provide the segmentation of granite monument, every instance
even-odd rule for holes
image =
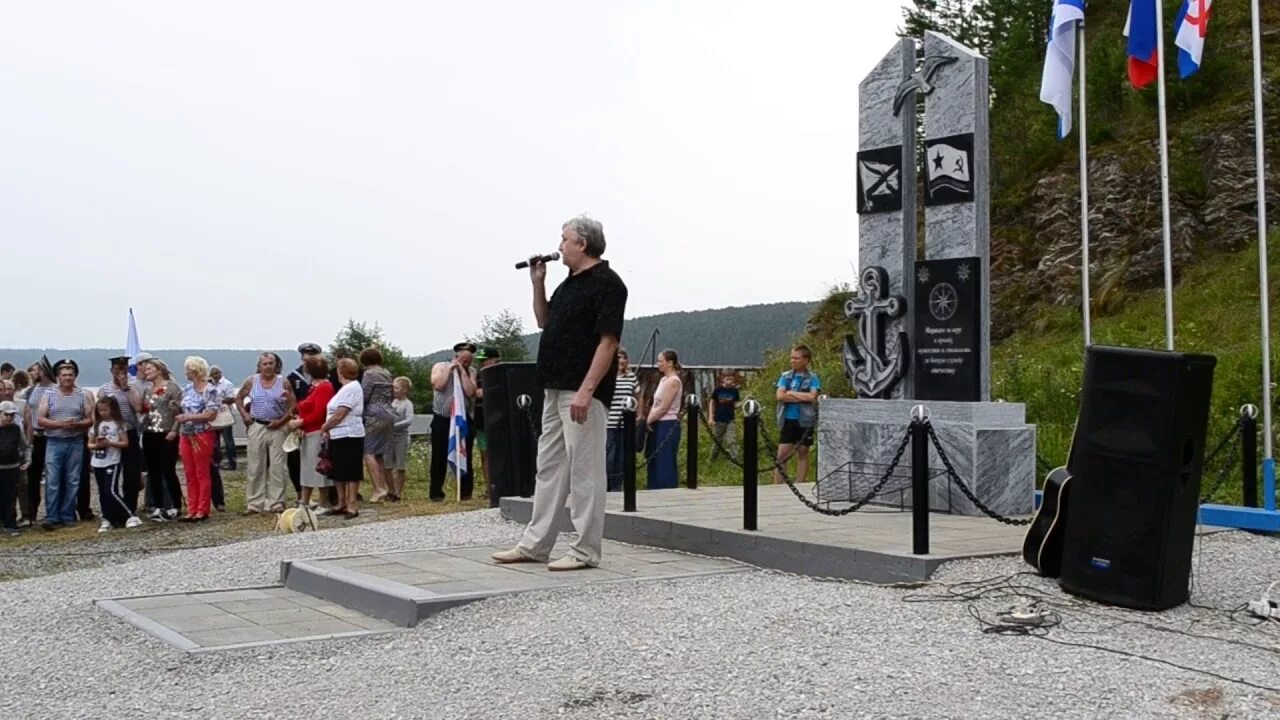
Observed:
[[[986,58],[942,35],[928,32],[918,53],[915,41],[902,38],[859,85],[860,121],[856,176],[859,223],[859,288],[844,310],[853,327],[844,342],[844,366],[858,399],[824,399],[819,415],[819,478],[853,463],[869,468],[886,466],[908,426],[912,405],[926,404],[940,440],[958,473],[986,505],[1005,515],[1029,514],[1033,509],[1035,478],[1035,427],[1026,423],[1022,404],[991,402],[989,268],[989,94]],[[966,514],[979,514],[977,508],[941,478],[931,484],[931,507]],[[923,258],[918,257],[917,150],[919,143],[924,223]],[[819,499],[840,501],[848,483],[819,484]],[[921,107],[924,119],[922,139],[917,129]],[[933,450],[930,467],[943,467]]]

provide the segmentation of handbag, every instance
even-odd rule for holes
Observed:
[[[329,454],[327,443],[322,445],[318,453],[318,459],[315,467],[315,471],[322,476],[330,478],[333,470],[333,464]]]
[[[208,425],[214,429],[222,429],[230,427],[234,424],[234,418],[228,405],[220,405],[217,416]]]

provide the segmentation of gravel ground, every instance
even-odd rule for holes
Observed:
[[[848,583],[826,583],[767,572],[647,584],[602,586],[499,598],[448,612],[409,632],[354,640],[309,643],[192,657],[183,655],[91,606],[95,597],[273,583],[280,558],[513,541],[519,532],[490,511],[373,524],[321,533],[266,538],[207,550],[194,550],[0,585],[0,705],[1,718],[252,717],[279,715],[312,718],[608,718],[1187,717],[1280,717],[1280,694],[1160,663],[1050,642],[1087,643],[1127,651],[1266,686],[1280,686],[1280,622],[1255,628],[1223,612],[1186,607],[1153,616],[1072,601],[1038,578],[1018,575],[1014,582],[1050,598],[1064,621],[1044,638],[986,635],[969,610],[991,617],[1014,602],[993,582],[984,600],[910,603],[973,588],[957,584],[1021,573],[1014,557],[945,565],[934,585],[915,588],[881,588]],[[1237,606],[1280,576],[1279,541],[1224,532],[1202,540],[1195,602],[1222,608]],[[1206,637],[1194,638],[1164,630],[1190,631]]]

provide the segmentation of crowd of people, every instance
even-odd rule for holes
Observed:
[[[97,486],[100,532],[141,526],[143,521],[199,523],[227,507],[221,472],[238,468],[234,424],[242,422],[248,435],[244,514],[282,513],[290,502],[347,519],[359,517],[360,485],[367,475],[373,488],[367,502],[400,502],[406,482],[410,428],[415,415],[409,377],[392,377],[378,348],[367,348],[355,359],[338,349],[331,363],[317,343],[299,345],[300,365],[286,376],[278,353],[261,353],[256,372],[237,387],[199,356],[185,358],[180,382],[166,363],[148,352],[110,358],[111,380],[95,390],[79,385],[80,365],[73,359],[34,362],[23,372],[7,362],[0,366],[0,529],[11,536],[35,526],[51,532],[76,523],[97,520],[90,500],[91,484]],[[460,342],[451,361],[439,364],[431,374],[437,397],[451,397],[452,383],[459,381],[469,404],[482,394],[472,357],[495,362],[499,353]],[[430,499],[444,501],[445,450],[433,452]],[[473,485],[469,469],[461,479],[463,499],[470,499]],[[432,443],[447,442],[447,424]]]
[[[620,347],[616,354],[617,371],[614,391],[608,411],[606,443],[606,487],[609,492],[621,491],[625,459],[623,451],[623,412],[629,397],[636,400],[638,438],[634,448],[644,455],[647,472],[647,489],[670,489],[678,486],[681,433],[680,417],[685,396],[681,365],[676,351],[669,348],[658,353],[656,361],[657,381],[651,395],[646,397],[625,349]],[[819,375],[811,369],[812,353],[806,345],[796,345],[789,354],[790,369],[782,373],[776,384],[777,424],[780,434],[776,461],[784,467],[795,457],[797,477],[806,477],[816,422],[816,406],[821,390]],[[717,383],[704,402],[713,442],[708,459],[714,464],[723,454],[737,461],[736,410],[741,397],[741,378],[731,370],[717,375]],[[782,483],[781,471],[774,469],[774,483]]]
[[[110,358],[111,379],[95,391],[78,385],[80,366],[69,358],[51,364],[45,357],[21,372],[8,363],[0,364],[0,528],[11,535],[38,524],[43,488],[43,529],[51,531],[94,518],[89,498],[90,474],[97,485],[102,532],[142,526],[144,515],[154,522],[203,522],[227,507],[220,470],[237,468],[233,427],[238,419],[248,432],[244,514],[283,513],[291,484],[297,505],[349,519],[360,516],[360,485],[367,474],[373,490],[368,502],[400,502],[405,487],[410,428],[414,415],[409,377],[393,377],[377,347],[364,349],[357,360],[338,348],[330,361],[316,343],[299,345],[300,364],[286,376],[280,355],[262,352],[255,372],[237,388],[201,357],[187,357],[181,366],[185,382],[176,381],[164,361],[148,353]],[[667,348],[656,355],[657,384],[646,398],[619,342],[628,290],[604,259],[603,227],[584,215],[564,223],[559,254],[570,273],[549,298],[545,290],[546,258],[534,256],[529,262],[537,323],[543,330],[536,371],[544,396],[533,517],[518,547],[492,556],[499,563],[545,561],[554,541],[554,515],[566,502],[578,535],[566,556],[549,564],[551,570],[572,570],[599,564],[605,492],[621,490],[623,471],[623,411],[636,398],[640,449],[648,465],[647,489],[676,488],[684,387],[677,351]],[[495,350],[464,342],[455,345],[453,359],[433,365],[429,378],[434,392],[428,497],[443,502],[453,399],[461,395],[469,419],[467,443],[488,474],[479,370],[501,359]],[[797,477],[806,478],[821,385],[808,347],[797,345],[776,385],[779,467],[796,457]],[[734,373],[723,373],[707,400],[715,462],[722,450],[736,461],[734,426],[740,381]],[[464,463],[458,479],[461,500],[469,500],[475,490],[471,463]],[[176,468],[180,458],[186,490]]]

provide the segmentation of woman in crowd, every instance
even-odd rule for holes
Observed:
[[[328,380],[329,368],[327,361],[321,356],[310,359],[306,364],[305,370],[312,381],[311,390],[303,400],[299,402],[296,409],[298,417],[290,422],[289,428],[303,433],[300,449],[300,502],[302,506],[311,506],[314,489],[334,487],[334,481],[316,469],[323,440],[321,430],[326,418],[328,402],[337,394]],[[334,509],[321,507],[317,514],[328,514]]]
[[[653,403],[646,419],[649,429],[646,453],[648,460],[648,489],[668,489],[678,487],[678,449],[680,438],[680,424],[678,416],[682,394],[682,383],[679,377],[680,367],[676,351],[666,348],[658,356],[657,365],[661,378],[655,391]]]
[[[634,458],[625,458],[622,451],[623,411],[627,398],[635,398],[637,390],[637,379],[629,364],[629,355],[624,348],[619,347],[616,355],[618,370],[615,382],[615,389],[610,406],[607,423],[606,448],[606,487],[609,492],[621,491],[624,471],[624,462],[634,462]]]
[[[45,360],[31,364],[27,371],[32,383],[24,410],[24,427],[31,450],[30,462],[24,477],[20,477],[20,482],[25,481],[19,489],[19,501],[23,516],[20,526],[31,527],[35,525],[41,501],[41,483],[44,473],[47,441],[44,430],[38,427],[36,421],[36,412],[44,395],[53,389],[54,376],[51,367]]]
[[[326,442],[331,466],[331,476],[339,488],[339,507],[333,511],[349,519],[358,517],[358,492],[363,474],[364,440],[365,435],[364,414],[364,395],[361,383],[356,380],[360,372],[358,364],[349,358],[341,358],[337,364],[338,377],[342,387],[327,403],[327,417],[321,428],[322,435]]]
[[[208,364],[202,357],[190,356],[183,363],[188,382],[181,396],[181,412],[174,419],[180,426],[180,451],[187,480],[188,507],[183,522],[196,522],[208,519],[211,508],[211,472],[215,430],[208,425],[216,418],[223,397],[217,388],[208,378]]]
[[[363,417],[365,432],[363,449],[365,462],[375,490],[370,502],[379,502],[389,496],[389,492],[384,454],[388,452],[394,431],[395,413],[392,405],[394,397],[392,374],[383,366],[384,360],[381,351],[371,347],[360,353],[360,362],[364,371],[359,382],[363,391]]]
[[[183,391],[173,379],[166,365],[160,359],[149,357],[138,362],[139,373],[147,384],[143,396],[143,413],[140,420],[145,464],[147,470],[146,503],[151,509],[150,520],[158,522],[176,519],[182,507],[183,494],[176,467],[179,452],[178,429],[175,418],[182,409]]]
[[[15,391],[15,402],[25,403],[27,399],[27,395],[31,384],[30,377],[26,371],[19,370],[14,373],[11,379],[14,385]]]
[[[392,404],[395,415],[394,430],[391,442],[384,457],[384,464],[389,475],[389,499],[394,502],[399,502],[405,485],[410,439],[410,427],[414,418],[414,406],[408,396],[412,389],[412,381],[407,377],[402,376],[395,378],[393,387],[395,396]]]

